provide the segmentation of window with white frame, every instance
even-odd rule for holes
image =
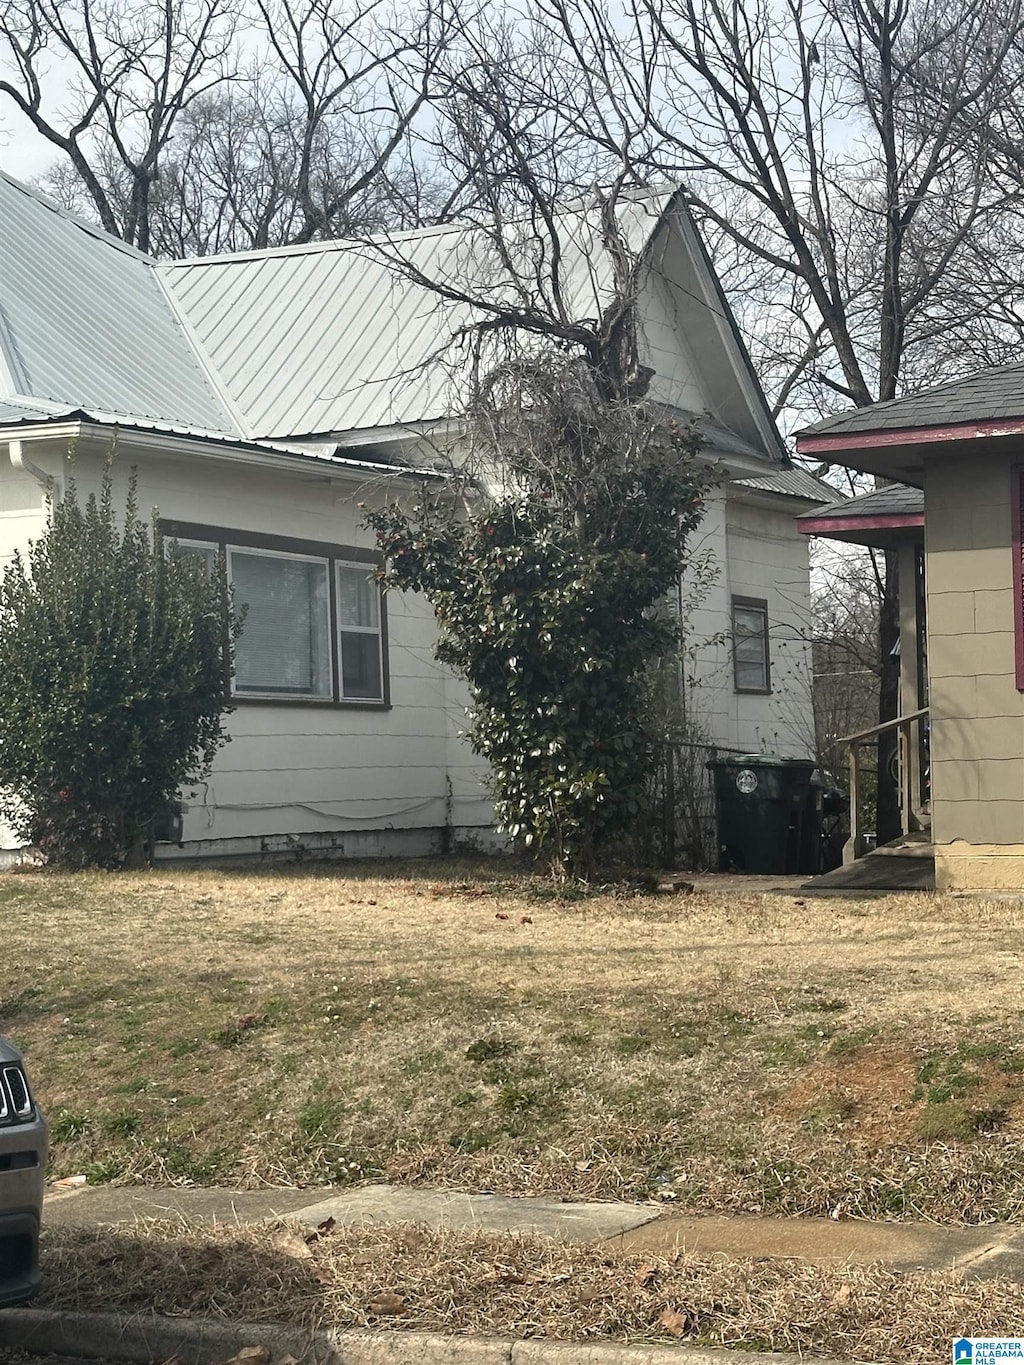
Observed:
[[[237,693],[329,699],[333,697],[330,639],[329,563],[325,560],[268,551],[228,547],[228,574],[237,607],[245,609],[245,621],[235,648],[234,688]]]
[[[255,536],[165,522],[164,533],[181,554],[202,558],[211,572],[218,553],[224,552],[236,609],[246,610],[242,631],[236,643],[232,692],[239,698],[366,704],[387,703],[386,634],[381,588],[373,577],[375,565],[364,552],[304,543],[292,545],[281,537]]]
[[[340,563],[336,566],[337,580],[337,608],[341,696],[346,699],[379,699],[383,696],[382,679],[380,589],[371,577],[366,565]]]
[[[736,692],[769,694],[771,691],[768,605],[767,600],[733,596],[732,601],[732,621],[734,684]]]

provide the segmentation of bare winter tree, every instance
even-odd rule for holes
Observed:
[[[378,0],[253,0],[245,14],[227,0],[151,0],[140,7],[127,1],[3,0],[0,10],[0,43],[7,47],[21,79],[0,82],[1,93],[63,154],[47,184],[66,205],[96,215],[106,229],[156,254],[181,255],[299,243],[361,229],[414,223],[444,200],[433,173],[414,164],[409,133],[424,104],[432,61],[444,44],[444,21],[434,0],[395,16]],[[76,71],[69,95],[57,103],[50,97],[46,62],[56,56]]]
[[[627,0],[625,20],[594,0],[536,0],[549,31],[574,59],[597,106],[627,112],[652,173],[685,178],[692,206],[715,241],[715,259],[749,334],[762,378],[790,426],[844,402],[864,406],[897,396],[905,387],[961,372],[1019,347],[1023,324],[1017,310],[1022,246],[1015,184],[991,171],[1004,144],[1006,111],[1021,104],[1023,20],[1019,0],[940,3],[936,0],[750,0]],[[886,569],[880,616],[881,658],[889,661],[897,630],[894,563]],[[897,670],[891,662],[882,670],[879,718],[890,719],[897,709]],[[899,832],[895,789],[880,794],[880,837]],[[591,137],[607,146],[599,118],[590,117]]]
[[[148,0],[141,4],[118,0],[3,0],[0,4],[0,46],[13,70],[12,78],[0,80],[0,91],[42,137],[62,153],[104,229],[145,249],[149,248],[151,202],[162,159],[180,117],[196,99],[221,84],[230,75],[230,51],[235,29],[234,8],[227,0]],[[61,69],[69,73],[66,92],[60,82]]]
[[[865,552],[830,556],[826,562],[818,564],[812,604],[812,654],[817,763],[827,781],[842,787],[847,781],[847,755],[838,741],[841,737],[870,728],[877,705],[878,681],[881,669],[878,651],[878,618],[882,566],[878,558]]]

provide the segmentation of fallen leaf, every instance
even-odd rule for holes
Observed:
[[[406,1307],[406,1300],[396,1293],[383,1293],[370,1300],[367,1306],[367,1310],[370,1314],[378,1316],[394,1316],[402,1314]]]
[[[839,1287],[833,1297],[832,1302],[834,1306],[842,1306],[850,1302],[852,1292],[850,1284],[844,1284]]]
[[[227,1365],[269,1365],[271,1354],[269,1348],[263,1345],[244,1346],[224,1364]]]
[[[275,1249],[286,1255],[296,1259],[311,1259],[313,1254],[306,1238],[297,1232],[286,1229],[278,1233],[274,1240]]]
[[[683,1337],[686,1333],[688,1322],[686,1315],[667,1307],[660,1315],[658,1319],[658,1325],[671,1334],[679,1338]]]
[[[576,1295],[578,1302],[585,1305],[593,1303],[602,1297],[607,1292],[603,1286],[596,1284],[588,1284],[580,1287],[577,1291]]]
[[[317,1225],[315,1229],[309,1232],[305,1235],[305,1241],[310,1244],[331,1233],[336,1228],[336,1220],[332,1217],[328,1217]]]
[[[647,1288],[651,1287],[656,1283],[659,1274],[659,1270],[657,1266],[647,1264],[639,1267],[635,1273],[635,1280],[638,1286],[642,1288]]]
[[[493,1270],[482,1277],[480,1281],[481,1285],[520,1285],[525,1282],[523,1276],[511,1267],[495,1266]]]
[[[532,925],[533,923],[532,917],[526,915],[522,915],[520,922],[521,924]]]
[[[497,912],[495,915],[495,919],[503,921],[507,921],[509,918],[508,914],[501,912]]]

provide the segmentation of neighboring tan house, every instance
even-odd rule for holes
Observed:
[[[463,739],[466,689],[433,658],[435,627],[430,606],[415,594],[381,594],[367,576],[377,557],[361,508],[436,477],[437,456],[458,444],[458,377],[437,356],[470,314],[396,273],[381,254],[400,252],[428,277],[475,281],[497,296],[504,287],[473,229],[448,226],[390,238],[381,246],[335,242],[187,261],[156,261],[61,210],[35,192],[0,174],[0,563],[44,529],[47,481],[60,490],[73,444],[76,480],[84,494],[96,488],[102,460],[116,434],[118,480],[137,467],[140,506],[156,505],[167,530],[205,556],[224,546],[237,601],[249,606],[235,671],[231,738],[208,781],[185,795],[184,853],[202,855],[304,849],[350,854],[425,852],[491,827],[484,771]],[[697,419],[723,475],[695,541],[715,558],[716,576],[688,618],[688,702],[694,731],[718,746],[805,755],[812,749],[807,548],[794,517],[828,498],[828,489],[789,464],[715,276],[681,200],[664,195],[630,202],[620,212],[623,230],[645,261],[640,306],[645,361],[657,371],[652,390],[669,416]],[[609,296],[610,266],[597,215],[579,210],[559,216],[567,292],[580,316],[594,316]]]
[[[905,592],[910,573],[901,574],[901,664],[906,675],[902,711],[928,708],[931,829],[938,889],[1024,889],[1024,566],[1021,531],[1024,502],[1024,365],[995,368],[903,399],[844,414],[819,423],[798,435],[798,450],[808,456],[914,486],[923,491],[923,571],[927,627],[916,604],[918,594]],[[902,508],[889,514],[888,535],[903,537],[903,561],[910,565],[913,545],[922,539],[921,508],[905,496]],[[926,676],[911,676],[923,651],[906,648],[909,641],[927,642]],[[851,531],[858,511],[853,505],[845,518]]]

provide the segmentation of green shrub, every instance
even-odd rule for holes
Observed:
[[[61,501],[51,501],[49,527],[24,556],[16,554],[0,580],[0,811],[22,839],[39,847],[52,866],[116,868],[139,857],[154,818],[182,786],[206,776],[216,751],[226,740],[222,719],[227,708],[232,651],[241,622],[231,613],[224,565],[211,574],[199,560],[165,547],[155,520],[152,529],[138,518],[134,470],[123,518],[115,513],[109,460],[98,496],[81,503],[73,479]]]

